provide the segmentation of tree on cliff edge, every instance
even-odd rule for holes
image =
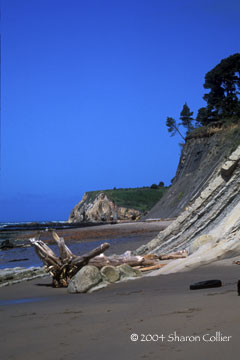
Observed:
[[[240,115],[240,54],[237,53],[224,59],[205,75],[205,79],[204,88],[210,91],[204,95],[203,99],[207,102],[207,106],[198,110],[197,120],[202,126],[212,122],[231,118],[231,119],[239,121]]]
[[[189,107],[188,107],[187,103],[185,103],[182,110],[180,114],[180,118],[181,122],[180,125],[184,126],[186,129],[188,134],[189,133],[194,129],[193,121],[194,121],[193,117],[193,112],[191,112]]]
[[[181,136],[184,141],[185,141],[185,138],[181,132],[179,127],[182,126],[186,129],[186,134],[190,133],[194,128],[193,122],[194,120],[192,116],[193,114],[193,112],[191,112],[189,107],[188,107],[187,103],[185,103],[182,110],[180,114],[180,121],[181,121],[178,125],[175,119],[171,117],[167,117],[166,123],[167,129],[168,127],[168,132],[170,132],[171,136],[173,136],[177,133]]]
[[[167,117],[166,123],[167,129],[168,127],[168,131],[171,135],[169,136],[173,136],[177,133],[181,136],[184,141],[185,141],[185,139],[181,132],[180,131],[176,122],[176,120],[171,117]]]

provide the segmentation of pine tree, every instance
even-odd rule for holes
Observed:
[[[190,133],[194,128],[193,122],[194,120],[192,116],[193,116],[193,112],[191,112],[189,107],[188,107],[187,103],[185,103],[182,110],[180,114],[180,118],[181,122],[180,125],[184,126],[187,130],[187,133]]]

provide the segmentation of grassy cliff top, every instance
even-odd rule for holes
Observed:
[[[164,187],[159,187],[155,189],[149,187],[135,188],[117,189],[109,190],[95,191],[87,192],[87,201],[91,201],[95,199],[98,194],[103,193],[111,200],[114,201],[117,206],[121,207],[130,208],[144,212],[148,211],[160,200],[167,188],[163,186]]]

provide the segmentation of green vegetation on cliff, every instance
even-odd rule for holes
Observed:
[[[130,208],[141,211],[143,213],[149,211],[161,198],[165,192],[167,188],[163,186],[159,186],[157,189],[149,187],[135,188],[117,189],[109,190],[95,191],[87,192],[87,201],[93,201],[99,193],[103,193],[118,206],[121,207]]]
[[[205,80],[203,87],[209,91],[204,94],[203,98],[207,103],[206,107],[201,107],[198,112],[195,120],[192,113],[186,103],[185,103],[180,114],[180,124],[173,117],[167,117],[166,121],[166,125],[171,136],[175,135],[177,132],[183,140],[193,132],[195,128],[201,128],[209,125],[214,126],[217,124],[229,126],[231,124],[239,124],[240,120],[240,53],[237,53],[224,59],[205,75]],[[182,126],[184,132],[180,132],[180,126]]]

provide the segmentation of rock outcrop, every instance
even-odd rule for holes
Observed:
[[[141,214],[141,212],[137,210],[123,207],[118,207],[113,201],[109,199],[105,193],[101,192],[94,198],[89,198],[88,193],[85,193],[82,200],[74,207],[70,214],[68,221],[72,223],[75,222],[107,222],[119,220],[135,220],[139,218]]]
[[[158,255],[164,253],[186,249],[190,252],[190,256],[186,259],[182,259],[168,265],[156,272],[157,274],[178,271],[216,260],[222,258],[236,256],[240,254],[240,145],[224,162],[217,166],[209,177],[205,188],[201,191],[199,196],[189,205],[187,209],[180,214],[175,221],[170,224],[167,229],[162,232],[155,238],[147,244],[141,247],[136,251],[138,254],[151,253]]]
[[[48,274],[46,273],[44,268],[36,267],[25,268],[23,267],[17,267],[13,268],[9,268],[1,269],[0,272],[0,287],[10,285],[24,281],[25,281],[41,277],[48,276]]]
[[[206,186],[211,181],[212,175],[215,169],[221,167],[221,165],[240,142],[240,131],[237,125],[232,126],[228,128],[224,128],[219,125],[212,127],[199,129],[187,138],[182,151],[177,171],[170,188],[165,193],[161,199],[149,212],[143,219],[175,218],[188,207],[191,206],[192,202],[197,198]],[[228,173],[224,168],[221,175],[227,179]]]

